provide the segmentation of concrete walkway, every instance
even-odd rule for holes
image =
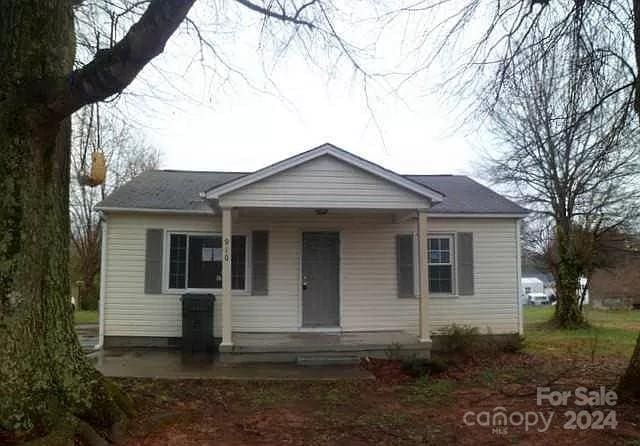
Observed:
[[[244,380],[338,380],[373,379],[373,375],[357,365],[338,365],[309,367],[292,364],[244,364],[238,365],[221,363],[210,355],[184,354],[179,351],[154,349],[146,350],[102,350],[88,356],[96,360],[96,368],[106,376],[118,377],[172,379],[221,379]]]
[[[94,350],[98,342],[98,331],[99,329],[98,324],[76,324],[75,329],[80,343],[82,347],[85,352],[90,352]]]

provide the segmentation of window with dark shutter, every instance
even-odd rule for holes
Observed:
[[[169,268],[169,288],[174,289],[180,289],[185,288],[186,278],[186,260],[187,240],[187,236],[183,234],[170,234],[170,246],[169,253],[170,257]]]
[[[246,237],[237,235],[232,237],[232,266],[231,270],[232,285],[232,289],[239,290],[245,290],[246,272]]]
[[[147,229],[146,234],[145,261],[145,294],[158,294],[162,293],[162,275],[163,253],[163,229]]]
[[[251,258],[252,264],[252,295],[268,295],[268,245],[269,235],[268,231],[253,231],[252,236],[252,254]]]
[[[458,275],[458,291],[460,295],[474,295],[474,260],[473,233],[467,232],[462,232],[457,234],[458,252],[458,263],[457,267]]]
[[[401,235],[397,235],[396,240],[397,277],[397,287],[398,297],[415,297],[414,282],[414,268],[413,235],[409,234],[403,234]]]

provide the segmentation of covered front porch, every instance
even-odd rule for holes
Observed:
[[[217,296],[220,315],[216,318],[221,339],[219,350],[224,361],[295,361],[305,357],[386,357],[392,350],[405,355],[427,356],[431,345],[429,319],[428,267],[426,258],[419,253],[427,253],[428,219],[425,211],[376,209],[347,210],[333,209],[319,213],[314,209],[221,208],[222,253],[222,291]],[[269,278],[259,278],[255,270],[258,266],[252,261],[254,270],[246,274],[250,291],[259,282],[258,292],[245,295],[232,288],[231,274],[233,262],[232,235],[249,227],[256,227],[255,221],[261,222],[260,230],[251,232],[251,256],[265,256]],[[414,257],[420,266],[408,272],[398,272],[398,239],[396,232],[402,232],[403,242],[409,242],[409,255]],[[269,245],[263,254],[256,252],[257,232],[268,237]],[[411,283],[405,293],[399,281],[403,273]],[[249,314],[255,327],[249,327]],[[282,327],[271,326],[267,319]]]
[[[394,346],[424,354],[430,345],[428,267],[428,210],[443,198],[440,193],[332,146],[322,146],[313,150],[209,190],[203,195],[220,218],[222,253],[219,331],[221,335],[220,352],[226,357],[233,355],[279,355],[290,359],[294,355],[334,354],[344,356],[365,354],[379,356]],[[233,236],[244,231],[250,243],[251,271],[246,274],[252,299],[245,299],[233,285]]]

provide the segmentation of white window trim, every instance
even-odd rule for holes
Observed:
[[[428,244],[427,242],[427,252],[426,256],[427,262],[427,268],[431,265],[437,266],[438,265],[451,265],[451,271],[452,289],[450,293],[434,292],[429,292],[430,297],[439,298],[444,298],[457,297],[459,296],[456,277],[457,275],[457,266],[458,256],[456,238],[457,240],[457,233],[447,232],[440,233],[428,233],[428,239],[441,239],[448,238],[450,241],[450,262],[447,264],[440,263],[436,264],[429,263]]]
[[[453,262],[451,263],[452,269],[452,293],[437,293],[429,292],[430,297],[439,298],[444,298],[459,297],[457,285],[457,263],[458,255],[456,239],[457,241],[457,232],[429,232],[427,236],[428,239],[444,238],[450,238],[450,246],[452,246]],[[414,259],[414,288],[415,292],[414,298],[418,298],[420,285],[419,280],[420,268],[420,258],[418,234],[413,232],[413,239],[414,247],[413,251]],[[428,251],[426,257],[428,262]]]
[[[221,295],[223,290],[219,288],[169,288],[170,262],[170,238],[172,234],[187,235],[186,259],[185,270],[185,284],[188,284],[188,236],[217,236],[222,238],[222,232],[208,232],[175,230],[166,230],[163,245],[163,293],[173,295],[191,293],[209,293],[217,295]],[[250,281],[251,277],[250,265],[251,241],[250,234],[246,232],[240,232],[236,233],[232,233],[232,236],[245,236],[245,285],[244,289],[232,289],[232,295],[250,295],[251,289]]]

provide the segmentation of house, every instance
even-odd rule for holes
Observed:
[[[594,272],[589,285],[590,293],[592,297],[592,304],[595,308],[604,309],[640,309],[640,259],[636,258],[629,258],[626,263],[611,269],[599,269]]]
[[[640,309],[640,239],[633,235],[613,232],[606,235],[601,243],[600,250],[604,259],[600,268],[596,269],[590,278],[588,286],[592,301],[592,305],[597,308],[608,309]]]
[[[214,333],[223,357],[231,358],[238,353],[286,360],[302,352],[355,352],[382,353],[392,345],[413,352],[429,352],[432,334],[453,324],[471,325],[498,334],[522,331],[522,316],[519,301],[519,221],[528,211],[463,175],[400,175],[332,145],[326,144],[250,173],[220,172],[148,171],[116,190],[98,206],[104,215],[102,260],[100,337],[105,347],[179,345],[181,334],[181,295],[187,292],[215,294]]]

